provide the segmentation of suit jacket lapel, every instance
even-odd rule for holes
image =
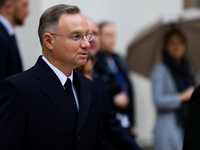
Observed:
[[[68,105],[67,95],[62,85],[61,85],[60,81],[56,75],[47,64],[43,61],[41,56],[35,66],[36,70],[36,77],[39,79],[44,81],[44,85],[41,89],[44,93],[60,112],[65,118],[69,123],[74,130],[75,128],[71,121],[71,114],[69,113],[71,108],[69,104]]]
[[[80,82],[80,86],[79,91],[80,89],[79,96],[79,112],[77,121],[76,130],[76,134],[80,131],[84,123],[88,113],[90,105],[91,97],[90,98],[91,92],[89,88],[77,72],[74,71],[74,81],[75,81],[79,80]],[[76,88],[76,83],[75,86]]]

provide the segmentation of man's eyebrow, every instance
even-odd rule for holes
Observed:
[[[82,34],[89,33],[89,29],[88,31],[84,33],[77,31],[73,31],[69,34],[71,35],[78,34]]]

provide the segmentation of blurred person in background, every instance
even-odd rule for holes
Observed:
[[[116,39],[116,31],[115,27],[112,23],[106,22],[104,22],[99,25],[100,35],[100,50],[96,55],[96,62],[94,68],[94,69],[97,73],[98,74],[102,76],[103,84],[104,82],[104,87],[112,104],[113,107],[117,113],[116,112],[116,117],[120,122],[122,127],[126,129],[128,131],[134,136],[135,136],[135,132],[133,126],[135,125],[134,122],[133,95],[132,91],[132,86],[130,80],[128,76],[128,70],[126,62],[118,55],[114,53],[114,47]]]
[[[19,25],[23,25],[26,18],[30,11],[28,6],[29,2],[29,0],[1,0],[0,3],[0,54],[1,52],[0,59],[0,82],[7,77],[23,71],[22,63],[19,49],[15,36],[14,28]]]
[[[93,33],[93,37],[90,43],[89,53],[87,61],[85,65],[78,68],[75,70],[77,71],[89,78],[92,79],[95,84],[96,85],[100,103],[100,109],[102,113],[103,122],[105,134],[106,135],[107,147],[110,150],[125,150],[123,149],[130,150],[140,150],[139,146],[136,144],[133,138],[129,132],[128,132],[123,128],[122,127],[120,123],[116,118],[116,113],[112,107],[110,99],[109,99],[104,87],[104,83],[102,79],[102,77],[97,71],[99,70],[93,70],[93,67],[95,63],[94,57],[96,59],[95,55],[96,55],[100,48],[99,29],[96,23],[92,20],[88,18],[87,19],[89,30],[89,32]]]
[[[92,20],[88,18],[87,17],[87,21],[89,29],[90,32],[93,33],[93,37],[91,41],[90,40],[90,45],[89,52],[91,55],[95,57],[100,48],[100,44],[99,33],[99,29],[96,23]]]
[[[151,75],[153,90],[153,96],[155,105],[157,112],[157,117],[154,131],[155,133],[155,150],[181,150],[183,144],[184,128],[189,104],[189,100],[194,89],[195,82],[192,70],[185,57],[187,48],[187,44],[186,39],[181,31],[177,29],[172,29],[166,33],[162,50],[163,57],[162,62],[156,64],[153,70]]]

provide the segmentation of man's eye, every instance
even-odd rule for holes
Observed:
[[[81,34],[76,34],[73,36],[75,41],[76,40],[77,40],[81,38]]]

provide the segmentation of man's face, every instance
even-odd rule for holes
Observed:
[[[97,25],[92,20],[88,19],[87,20],[87,21],[90,33],[93,33],[93,36],[92,41],[90,41],[91,46],[89,50],[89,53],[94,56],[98,51],[100,48],[99,33],[99,29]]]
[[[14,23],[17,25],[23,25],[25,19],[29,13],[30,12],[28,4],[29,4],[29,0],[17,0],[15,4],[14,3],[13,17]]]
[[[116,34],[115,27],[112,25],[109,24],[104,26],[103,25],[100,36],[101,48],[107,53],[112,53],[114,48],[115,40],[115,35],[116,37],[115,32]]]
[[[69,36],[57,36],[51,35],[53,36],[52,47],[53,45],[52,54],[52,59],[54,63],[58,68],[61,67],[62,69],[66,67],[73,69],[77,67],[85,64],[87,57],[88,51],[90,47],[90,44],[86,37],[84,36],[83,40],[79,41],[74,40],[73,37]],[[60,18],[59,22],[55,30],[57,35],[58,34],[64,34],[73,35],[78,34],[76,33],[84,34],[89,32],[88,25],[86,20],[82,14],[78,13],[79,14],[62,14]]]

